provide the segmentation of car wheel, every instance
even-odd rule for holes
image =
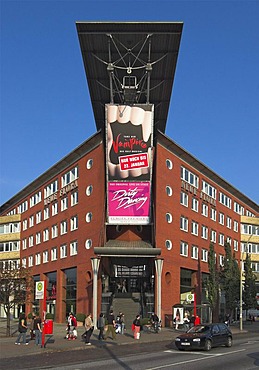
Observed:
[[[211,340],[206,340],[205,342],[205,346],[204,347],[205,351],[210,351],[212,347],[212,345]]]
[[[231,347],[232,345],[232,338],[230,337],[228,337],[226,345],[226,347]]]

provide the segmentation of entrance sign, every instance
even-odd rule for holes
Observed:
[[[36,301],[37,299],[41,300],[39,299],[44,299],[44,288],[45,288],[44,286],[45,282],[43,281],[38,281],[40,282],[36,282],[36,286],[35,297]]]

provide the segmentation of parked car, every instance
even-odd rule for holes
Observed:
[[[209,351],[213,347],[224,345],[228,347],[232,347],[232,335],[231,331],[228,326],[224,323],[215,323],[211,324],[200,325],[194,326],[186,332],[176,337],[175,342],[176,347],[180,350],[197,349],[203,349]]]

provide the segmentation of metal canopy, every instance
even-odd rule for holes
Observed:
[[[97,130],[104,128],[105,116],[104,105],[109,103],[120,104],[155,104],[155,129],[165,132],[166,123],[180,43],[183,25],[181,22],[76,22],[77,30],[91,99],[96,123]]]

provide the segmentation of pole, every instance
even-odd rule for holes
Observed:
[[[46,310],[46,291],[47,285],[45,280],[43,283],[44,285],[43,290],[44,288],[43,304],[43,320],[42,337],[42,341],[41,348],[44,348],[45,346],[45,326]]]
[[[197,311],[197,309],[196,306],[197,308],[196,303],[196,293],[194,293],[194,315],[196,319]]]

